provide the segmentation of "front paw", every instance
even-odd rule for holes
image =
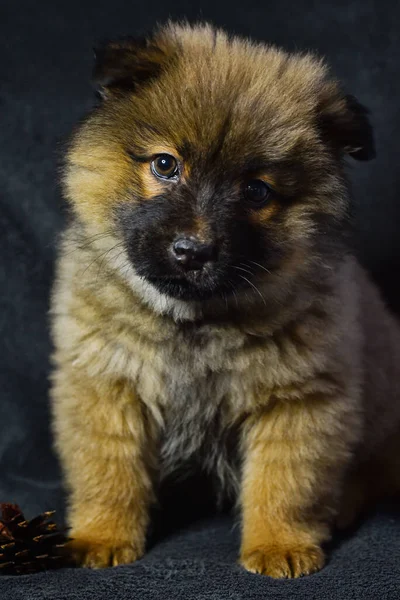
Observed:
[[[242,552],[240,562],[245,569],[253,573],[257,573],[267,575],[274,578],[295,578],[310,574],[319,570],[324,566],[324,555],[321,549],[317,546],[305,546],[301,545],[293,547],[286,547],[277,545],[267,545]]]
[[[144,554],[143,549],[137,547],[133,544],[115,541],[89,540],[76,535],[67,546],[67,550],[76,565],[89,568],[103,568],[132,563],[138,559]]]

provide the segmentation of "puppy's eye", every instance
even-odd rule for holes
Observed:
[[[254,208],[260,208],[266,205],[272,198],[273,194],[273,190],[268,184],[263,181],[259,179],[253,179],[246,182],[243,190],[246,201]]]
[[[159,154],[151,163],[151,169],[154,175],[159,178],[164,179],[170,179],[174,177],[178,174],[178,164],[176,159],[172,156],[168,154]]]

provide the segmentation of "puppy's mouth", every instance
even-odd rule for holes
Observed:
[[[148,275],[144,278],[155,287],[160,292],[173,298],[188,301],[203,301],[222,294],[228,287],[227,283],[223,278],[217,277],[202,271],[194,271],[183,275],[168,276],[170,275],[160,276]]]

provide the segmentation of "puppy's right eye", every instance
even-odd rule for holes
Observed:
[[[172,156],[168,154],[159,154],[151,163],[151,169],[154,175],[159,178],[164,179],[170,179],[176,177],[179,171],[178,163],[176,159]]]
[[[273,196],[273,192],[272,187],[262,180],[258,179],[253,179],[246,182],[243,190],[246,201],[254,208],[260,208],[266,205]]]

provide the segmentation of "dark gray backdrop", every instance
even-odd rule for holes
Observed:
[[[180,0],[143,2],[77,0],[58,2],[51,0],[1,0],[0,7],[0,500],[18,501],[29,515],[48,508],[63,506],[57,462],[50,448],[47,397],[50,347],[47,316],[49,292],[53,271],[55,238],[63,223],[63,209],[57,184],[59,159],[65,138],[74,124],[93,103],[89,79],[92,63],[91,48],[98,39],[124,34],[142,33],[170,16],[207,19],[232,31],[281,44],[290,49],[314,49],[327,57],[335,73],[344,80],[346,87],[371,109],[377,140],[377,159],[370,163],[349,163],[354,190],[357,232],[356,241],[362,259],[371,270],[394,308],[400,308],[400,295],[396,289],[400,263],[400,237],[398,233],[400,206],[398,191],[400,180],[399,149],[400,119],[399,34],[400,5],[390,1],[354,0],[343,2],[314,2],[303,0],[208,2],[194,4]],[[379,530],[379,523],[366,540],[367,545],[381,532],[378,547],[392,557],[390,546],[384,550],[386,535],[396,536],[390,542],[400,552],[399,523]]]

